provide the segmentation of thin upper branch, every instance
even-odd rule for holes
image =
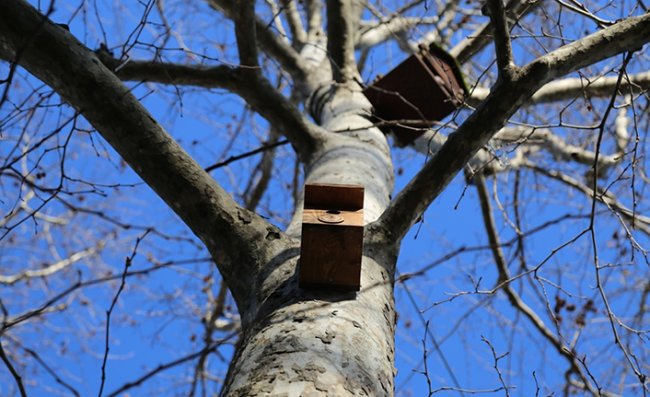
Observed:
[[[292,0],[282,0],[282,6],[284,10],[286,17],[294,42],[298,44],[304,44],[307,39],[307,33],[305,29],[301,19],[300,14],[296,5],[296,1]]]
[[[33,278],[46,277],[58,272],[85,258],[96,254],[104,246],[104,242],[100,241],[97,245],[75,253],[66,258],[40,269],[30,270],[25,270],[19,273],[11,275],[0,275],[0,284],[7,285],[12,285],[22,280],[25,280]]]
[[[569,78],[553,81],[540,88],[526,103],[544,103],[572,99],[580,96],[593,97],[599,97],[610,96],[617,83],[618,76],[608,76],[610,77],[581,78]],[[640,73],[627,75],[621,82],[619,89],[622,94],[640,94],[650,90],[650,72],[642,72]],[[480,87],[472,90],[471,96],[468,102],[471,104],[477,104],[489,95],[489,89]]]
[[[252,71],[259,73],[259,67],[257,49],[257,44],[255,24],[255,0],[235,0],[235,6],[238,11],[234,15],[235,32],[240,62],[242,66]]]
[[[434,16],[425,18],[405,17],[397,15],[392,17],[378,21],[367,22],[361,21],[361,32],[357,41],[357,47],[360,49],[368,49],[383,43],[392,38],[397,38],[412,28],[423,25],[435,25],[436,27],[440,20],[438,16]],[[417,44],[413,46],[417,49]]]
[[[505,127],[499,130],[493,137],[491,142],[499,146],[506,144],[518,146],[513,156],[508,159],[507,164],[503,164],[497,159],[495,154],[484,148],[480,149],[468,163],[472,170],[476,170],[480,172],[489,174],[516,169],[526,165],[525,153],[542,148],[552,155],[557,160],[570,161],[592,166],[595,160],[603,170],[620,162],[624,157],[622,151],[626,144],[627,131],[617,132],[621,136],[619,151],[611,154],[600,154],[596,160],[596,153],[583,147],[570,144],[547,128],[520,127]],[[438,152],[447,140],[446,136],[437,131],[429,130],[412,142],[411,146],[417,151],[426,155],[432,155]]]
[[[114,74],[101,63],[97,57],[66,30],[51,22],[23,0],[0,2],[0,58],[17,63],[52,87],[68,102],[79,110],[84,116],[138,174],[179,216],[207,246],[239,303],[245,303],[244,297],[255,276],[257,265],[276,245],[265,238],[270,232],[275,236],[282,236],[277,229],[255,214],[241,207],[172,139]]]
[[[628,208],[619,201],[614,194],[609,191],[599,191],[594,194],[593,188],[563,173],[553,170],[549,170],[538,166],[530,162],[525,162],[524,166],[531,169],[540,174],[560,182],[583,193],[588,198],[593,199],[607,206],[613,212],[617,214],[634,228],[635,228],[650,236],[650,218]]]
[[[521,69],[519,73],[511,80],[501,80],[495,85],[490,94],[481,104],[449,138],[440,150],[409,183],[390,205],[378,221],[384,231],[391,234],[393,240],[399,241],[435,198],[480,148],[484,146],[526,100],[543,85],[551,80],[622,52],[636,50],[650,40],[650,14],[625,19],[610,27],[597,32],[542,56]]]
[[[512,278],[508,269],[507,262],[501,248],[501,244],[492,212],[491,204],[484,177],[480,174],[474,178],[481,207],[484,224],[498,273],[498,286],[494,289],[501,289],[506,295],[511,305],[519,312],[526,317],[542,336],[553,345],[558,354],[566,358],[574,372],[576,372],[587,389],[595,396],[599,395],[591,383],[588,377],[582,369],[579,361],[576,356],[569,347],[559,338],[554,333],[544,322],[534,310],[524,302],[517,292],[513,289],[510,283]]]
[[[255,17],[255,32],[257,43],[264,52],[278,62],[286,72],[288,72],[297,83],[306,80],[309,73],[307,65],[297,52],[285,41],[272,32],[268,25],[257,17]],[[207,0],[210,6],[222,12],[229,18],[234,20],[235,16],[238,12],[234,0]]]
[[[515,72],[510,35],[506,13],[502,0],[487,0],[487,4],[494,34],[494,39],[499,77],[510,79]]]
[[[355,48],[355,39],[356,29],[359,19],[358,7],[354,5],[354,0],[327,0],[327,31],[328,39],[327,46],[331,61],[334,79],[338,82],[344,82],[353,79],[357,74],[356,64],[354,52]]]
[[[307,26],[308,40],[313,39],[313,36],[320,34],[322,27],[322,0],[305,0],[306,4],[307,18]]]
[[[458,62],[462,64],[471,58],[475,54],[490,43],[492,36],[489,34],[492,29],[491,23],[486,23],[481,26],[465,39],[450,50],[450,54],[455,57]],[[510,0],[505,8],[506,16],[510,19],[516,21],[535,9],[536,6],[543,2],[539,0],[528,1],[526,0]]]
[[[324,134],[319,127],[308,119],[285,97],[275,89],[267,79],[258,74],[251,75],[245,67],[235,67],[223,66],[209,67],[198,65],[186,65],[145,61],[132,61],[120,66],[118,61],[103,52],[99,52],[100,59],[110,68],[115,70],[116,75],[123,80],[134,81],[144,81],[183,86],[195,86],[209,88],[223,88],[238,95],[244,99],[252,109],[266,119],[279,131],[289,139],[301,158],[306,159],[316,146],[319,138]]]
[[[27,397],[27,394],[25,390],[21,375],[17,372],[9,359],[2,346],[2,343],[0,339],[0,358],[3,362],[13,377],[16,384],[21,397]]]

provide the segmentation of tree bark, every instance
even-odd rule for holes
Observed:
[[[344,293],[322,289],[300,289],[297,284],[296,270],[298,246],[280,265],[270,264],[256,289],[261,292],[263,303],[247,321],[222,393],[226,396],[251,396],[272,395],[307,396],[391,396],[393,392],[394,366],[394,329],[396,319],[393,296],[393,278],[398,246],[393,242],[386,241],[382,233],[366,233],[362,263],[361,290],[357,293]],[[385,136],[376,128],[370,128],[370,122],[362,116],[370,107],[358,88],[343,88],[333,92],[320,93],[325,96],[318,116],[324,128],[334,132],[345,126],[350,132],[333,135],[307,168],[307,181],[360,184],[366,188],[364,211],[366,224],[375,220],[388,205],[390,192],[393,187],[392,165]],[[301,213],[299,209],[287,232],[293,237],[299,238]]]

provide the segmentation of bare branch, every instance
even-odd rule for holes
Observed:
[[[628,18],[610,27],[567,45],[537,59],[521,69],[513,81],[499,80],[487,98],[448,139],[441,149],[410,182],[391,204],[379,220],[379,226],[395,240],[401,239],[411,226],[423,213],[426,208],[459,171],[492,137],[529,97],[546,82],[622,52],[638,49],[650,39],[650,14]]]
[[[222,339],[209,346],[207,346],[201,350],[189,354],[169,362],[162,364],[160,364],[155,368],[135,380],[125,384],[116,390],[108,394],[107,397],[113,397],[121,395],[125,391],[138,386],[147,380],[159,373],[187,362],[198,358],[206,354],[216,351],[220,346],[228,341],[238,334],[238,332],[233,332]]]
[[[279,146],[284,145],[288,143],[286,140],[278,141],[274,139],[274,140],[268,142],[260,147],[244,153],[237,155],[232,156],[220,162],[209,166],[205,168],[206,172],[210,172],[214,170],[227,165],[233,162],[264,152],[271,150]]]
[[[100,383],[98,397],[102,397],[106,379],[106,369],[108,357],[110,349],[110,333],[111,317],[119,298],[125,287],[127,275],[134,259],[137,254],[138,248],[141,242],[149,232],[147,230],[145,233],[136,239],[131,255],[125,258],[124,266],[120,280],[119,286],[111,302],[110,306],[106,312],[105,339],[103,359],[102,359]]]
[[[17,52],[21,50],[20,65],[55,89],[64,99],[77,108],[140,176],[183,220],[208,247],[240,305],[254,277],[257,264],[266,260],[255,256],[266,251],[266,247],[280,242],[267,240],[263,237],[271,231],[281,237],[279,231],[260,217],[241,207],[171,138],[129,91],[97,58],[94,54],[80,43],[66,30],[51,22],[24,1],[0,2],[0,57],[14,62]],[[220,240],[229,241],[228,245],[220,244]],[[250,268],[241,274],[242,266]]]
[[[512,287],[510,283],[512,279],[510,275],[505,257],[501,249],[501,245],[492,213],[489,196],[483,175],[479,175],[474,178],[481,206],[484,224],[497,269],[498,273],[497,289],[503,290],[512,306],[529,320],[542,336],[551,343],[559,354],[567,359],[572,369],[580,378],[592,395],[597,396],[599,395],[598,391],[591,385],[587,376],[582,369],[579,362],[576,357],[575,353],[558,337],[549,329],[535,311],[526,304]]]
[[[272,173],[275,157],[275,150],[271,149],[272,150],[265,150],[261,160],[255,168],[255,170],[244,192],[244,201],[246,208],[254,212],[263,196],[266,191],[271,180]],[[269,134],[269,140],[267,146],[276,145],[283,141],[278,141],[279,136],[276,131],[271,130]],[[259,172],[259,178],[256,177]]]
[[[492,28],[490,23],[486,23],[478,28],[474,33],[450,50],[450,54],[456,58],[460,64],[464,63],[480,50],[490,43],[491,39],[490,32]],[[506,6],[506,15],[511,21],[516,21],[535,9],[536,6],[543,2],[537,0],[533,1],[521,0],[510,0]]]
[[[354,78],[357,74],[356,64],[354,52],[355,48],[355,42],[356,28],[359,18],[360,7],[355,5],[355,0],[327,0],[327,33],[328,37],[327,46],[331,61],[334,79],[339,82],[345,82]]]
[[[1,339],[0,340],[0,358],[3,362],[11,374],[17,385],[21,397],[27,397],[23,382],[22,383],[22,378],[18,372],[16,371],[14,367],[9,360],[2,346]]]
[[[603,19],[598,17],[587,9],[584,5],[574,0],[571,1],[575,4],[570,4],[562,0],[554,0],[559,4],[564,7],[570,10],[594,21],[599,27],[603,28],[609,26],[610,26],[614,23]]]
[[[518,127],[505,127],[499,130],[493,137],[490,142],[492,146],[516,145],[516,150],[514,156],[509,157],[506,162],[502,162],[488,147],[481,148],[470,160],[468,164],[474,172],[480,172],[489,174],[516,169],[524,166],[527,162],[525,158],[528,153],[542,148],[550,153],[556,160],[576,162],[582,164],[593,166],[594,161],[598,161],[599,167],[604,170],[621,162],[624,158],[623,149],[619,149],[615,154],[600,154],[597,159],[594,152],[585,148],[567,143],[564,139],[555,134],[548,128],[541,128],[517,126]],[[428,156],[437,153],[447,140],[447,136],[435,130],[428,130],[410,144],[415,150]],[[621,127],[620,140],[623,148],[626,143],[626,136]]]
[[[258,44],[263,51],[282,65],[283,69],[287,71],[295,81],[301,81],[307,78],[308,72],[308,67],[305,62],[294,49],[270,30],[266,23],[258,18],[255,18],[255,34]],[[229,18],[234,20],[235,16],[238,11],[233,0],[207,0],[210,6],[222,12]]]
[[[55,382],[59,384],[65,388],[76,397],[80,397],[80,393],[73,387],[62,379],[45,361],[37,352],[23,345],[17,340],[11,338],[13,343],[18,346],[24,351],[35,359],[38,364],[42,367],[54,378]]]
[[[124,80],[156,82],[166,84],[196,86],[211,88],[223,88],[237,94],[247,101],[248,105],[271,123],[277,130],[282,132],[289,139],[300,156],[305,160],[317,145],[317,141],[324,133],[320,128],[306,118],[288,99],[281,94],[262,76],[258,75],[252,76],[246,72],[244,68],[234,68],[226,66],[207,67],[142,61],[133,61],[126,64],[117,71],[117,76]],[[116,67],[118,61],[104,53],[100,53],[101,60],[110,67]]]
[[[322,0],[305,0],[307,13],[307,24],[308,40],[314,36],[321,33],[322,17]]]
[[[282,11],[278,4],[275,0],[265,0],[265,2],[270,9],[272,16],[273,25],[279,34],[279,38],[285,42],[290,43],[288,35],[284,27],[283,21],[280,15]]]
[[[539,146],[544,148],[554,157],[559,160],[569,161],[570,160],[583,164],[592,166],[596,160],[603,171],[622,160],[625,155],[621,152],[609,155],[601,153],[597,157],[595,152],[586,149],[582,147],[570,144],[547,128],[539,128],[515,127],[513,128],[504,128],[497,133],[493,139],[497,141],[514,143],[518,145],[533,146]]]
[[[582,78],[567,78],[550,82],[539,89],[527,102],[531,104],[552,102],[575,98],[580,96],[593,97],[605,97],[611,95],[613,89],[616,87],[617,77],[613,76],[609,77],[597,77],[588,79]],[[621,94],[642,94],[650,90],[650,72],[643,72],[636,74],[632,74],[623,79],[620,85],[620,90]],[[472,90],[469,104],[477,105],[489,95],[490,89],[479,87]]]
[[[392,38],[397,38],[403,33],[414,27],[421,25],[436,25],[440,19],[436,16],[425,18],[402,17],[398,15],[386,20],[361,23],[363,24],[357,43],[358,49],[367,49],[380,44]],[[414,45],[415,49],[418,47]]]
[[[259,65],[257,57],[257,44],[255,24],[255,0],[234,0],[237,12],[234,15],[235,32],[240,61],[245,70],[259,73]]]
[[[508,79],[512,78],[515,71],[515,66],[513,58],[512,49],[510,38],[510,31],[504,6],[502,0],[487,0],[487,4],[494,34],[494,38],[499,77]]]
[[[64,290],[58,293],[40,305],[35,309],[29,310],[15,316],[3,319],[0,329],[0,335],[10,328],[46,313],[51,313],[66,305],[64,303],[54,307],[54,304],[82,288],[100,284],[121,279],[123,275],[111,275],[86,281],[79,280]],[[188,263],[211,262],[211,258],[200,258],[187,261],[170,261],[163,263],[158,263],[151,267],[140,270],[127,272],[126,277],[140,276],[148,274],[182,262]]]
[[[510,397],[509,389],[514,389],[514,387],[508,387],[499,368],[498,363],[501,359],[505,358],[509,353],[505,353],[501,355],[497,355],[496,351],[491,342],[486,338],[483,335],[480,339],[488,345],[491,351],[493,358],[494,368],[497,373],[500,382],[504,391],[506,397]]]
[[[307,39],[307,33],[304,27],[298,10],[296,4],[296,0],[282,0],[282,4],[294,42],[298,44],[304,44]]]
[[[567,175],[557,171],[548,170],[542,167],[537,166],[530,162],[525,162],[525,166],[547,177],[558,181],[585,194],[588,198],[596,200],[604,204],[614,212],[620,215],[629,223],[650,237],[650,218],[634,212],[618,201],[618,199],[610,192],[597,192],[595,195],[592,188],[581,182]]]
[[[77,262],[87,257],[95,254],[104,247],[104,243],[100,241],[97,245],[75,253],[66,258],[39,270],[27,270],[17,274],[5,276],[0,275],[0,284],[8,285],[12,285],[20,281],[27,279],[41,277],[46,277],[64,269]]]

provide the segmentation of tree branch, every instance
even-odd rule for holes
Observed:
[[[489,15],[492,25],[492,29],[494,33],[494,39],[499,77],[509,79],[515,74],[515,66],[513,58],[509,27],[505,10],[502,0],[487,0],[487,4],[489,11]]]
[[[591,166],[596,162],[601,170],[605,170],[621,161],[625,154],[620,152],[609,154],[600,153],[597,157],[595,152],[566,142],[564,139],[554,134],[550,129],[544,128],[539,129],[523,127],[515,127],[513,128],[503,128],[494,136],[493,140],[510,143],[516,143],[517,145],[538,146],[545,148],[555,159],[566,161],[572,161]]]
[[[478,28],[474,33],[462,41],[449,51],[451,55],[455,57],[458,62],[462,64],[469,60],[475,54],[490,43],[492,37],[489,32],[492,30],[491,23],[486,23]],[[521,0],[511,0],[506,7],[506,14],[509,19],[514,20],[518,20],[533,10],[542,2],[538,0],[531,1]]]
[[[599,191],[594,194],[594,190],[585,184],[567,175],[557,171],[549,170],[538,166],[530,162],[524,162],[524,166],[542,175],[560,182],[583,193],[586,197],[592,200],[595,198],[595,200],[607,206],[614,213],[620,215],[621,218],[630,224],[633,228],[638,229],[650,237],[650,217],[642,215],[628,208],[619,201],[614,194],[608,191],[602,192]]]
[[[322,0],[305,0],[306,4],[307,14],[307,28],[308,40],[312,39],[316,35],[320,34],[322,31]]]
[[[353,79],[357,74],[356,64],[354,52],[355,48],[355,42],[356,26],[359,20],[359,12],[360,7],[354,5],[355,0],[327,0],[327,33],[328,37],[327,46],[331,61],[334,79],[338,82],[342,83]]]
[[[7,285],[12,285],[22,280],[40,277],[47,277],[70,266],[86,257],[94,255],[103,248],[104,242],[100,241],[97,245],[75,253],[66,258],[56,262],[44,268],[35,270],[26,270],[17,274],[9,275],[0,275],[0,284]]]
[[[145,81],[184,86],[197,86],[209,88],[221,88],[237,94],[245,100],[249,106],[272,124],[279,131],[288,138],[302,159],[306,159],[312,153],[325,132],[309,120],[285,97],[274,88],[267,79],[260,75],[251,76],[244,68],[234,68],[226,66],[206,67],[198,65],[186,65],[141,61],[131,61],[118,68],[118,60],[101,51],[99,57],[109,68],[116,69],[116,75],[123,80],[138,81]]]
[[[489,95],[482,103],[448,139],[440,150],[409,183],[390,205],[378,221],[378,226],[391,235],[392,241],[399,241],[435,198],[480,148],[482,148],[529,97],[548,81],[625,51],[637,50],[650,40],[650,14],[624,19],[612,26],[585,37],[580,40],[564,46],[537,59],[521,69],[511,81],[499,80]]]
[[[211,344],[198,351],[186,355],[169,362],[162,364],[160,364],[156,367],[138,378],[123,385],[116,390],[108,394],[107,397],[113,397],[121,395],[125,391],[138,386],[159,373],[169,369],[201,357],[203,355],[215,352],[223,344],[234,338],[238,334],[238,330],[227,335],[222,339]]]
[[[422,25],[435,25],[440,21],[438,16],[423,18],[405,17],[397,15],[385,20],[367,22],[361,22],[362,26],[359,37],[356,44],[359,49],[368,49],[385,42],[391,38],[397,38],[402,34],[406,32],[410,29]],[[415,44],[413,48],[418,48]]]
[[[609,77],[579,78],[568,78],[554,81],[547,84],[540,88],[527,102],[532,104],[553,102],[562,100],[573,99],[580,96],[593,97],[601,97],[610,96],[617,83],[618,76],[611,76]],[[621,81],[620,88],[621,94],[641,94],[650,90],[650,72],[644,72],[627,76]],[[470,105],[477,105],[489,95],[489,88],[478,87],[473,90],[470,98],[468,101]]]
[[[281,2],[283,7],[292,36],[294,42],[300,45],[305,43],[307,39],[307,33],[304,27],[298,10],[296,5],[296,1],[292,0],[282,0]]]
[[[251,72],[260,73],[257,51],[257,44],[255,24],[255,0],[235,0],[235,6],[237,10],[233,19],[235,27],[235,33],[237,44],[240,62],[247,72]]]
[[[2,346],[2,342],[0,338],[0,358],[3,362],[11,374],[14,379],[18,389],[21,397],[27,397],[27,396],[22,379],[20,375],[15,369],[11,362],[7,356]]]
[[[595,396],[599,395],[598,391],[595,389],[582,369],[575,355],[568,346],[549,329],[535,311],[526,304],[515,290],[510,285],[511,278],[506,259],[501,248],[501,243],[497,232],[490,202],[490,200],[484,177],[481,174],[474,178],[481,207],[484,224],[497,269],[498,275],[496,290],[500,288],[506,295],[512,307],[526,317],[542,336],[553,345],[559,355],[563,356],[569,363],[573,371],[576,372],[587,389]]]
[[[594,152],[581,147],[569,144],[562,138],[554,134],[550,129],[544,128],[520,127],[505,127],[499,130],[490,141],[500,147],[504,144],[517,145],[517,150],[514,157],[509,158],[507,165],[501,165],[495,159],[495,155],[485,148],[481,148],[468,163],[473,170],[479,170],[487,174],[515,169],[525,165],[525,155],[519,152],[530,152],[532,148],[545,148],[556,160],[571,161],[586,165],[593,166],[596,156]],[[437,153],[447,140],[447,136],[433,130],[427,130],[424,134],[414,140],[411,144],[415,150],[426,155],[431,155]],[[618,152],[611,154],[600,154],[597,159],[600,168],[604,170],[620,162],[624,158],[621,148]]]
[[[280,241],[265,239],[267,235],[281,236],[277,229],[255,214],[241,207],[170,137],[112,72],[108,70],[93,53],[78,41],[66,30],[53,23],[24,1],[0,2],[0,58],[16,62],[57,91],[65,100],[78,109],[138,174],[179,216],[207,246],[239,304],[245,303],[247,292],[254,279],[259,264],[267,259],[260,256],[271,255],[269,249]],[[19,50],[21,57],[16,59]]]
[[[305,62],[293,48],[285,41],[281,39],[271,31],[265,22],[255,16],[255,31],[257,43],[265,53],[281,64],[282,68],[288,72],[297,83],[306,80],[309,73],[308,68]],[[210,6],[222,12],[229,18],[235,20],[235,15],[239,12],[234,3],[234,0],[207,0]]]

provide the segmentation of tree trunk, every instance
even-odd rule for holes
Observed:
[[[393,296],[393,277],[398,247],[366,229],[362,264],[361,287],[359,293],[330,291],[323,289],[300,289],[297,282],[298,244],[286,250],[284,258],[268,265],[262,274],[256,289],[263,292],[257,308],[243,308],[243,333],[221,395],[226,396],[286,395],[291,396],[393,396],[394,362],[394,329],[396,320]],[[331,131],[348,131],[333,136],[306,169],[306,181],[360,184],[366,188],[364,211],[366,225],[375,220],[387,206],[393,185],[392,166],[385,136],[376,128],[369,128],[370,123],[363,115],[370,105],[356,88],[322,92],[321,107],[315,115],[323,127]],[[298,207],[288,231],[294,238],[299,239],[302,202]]]

